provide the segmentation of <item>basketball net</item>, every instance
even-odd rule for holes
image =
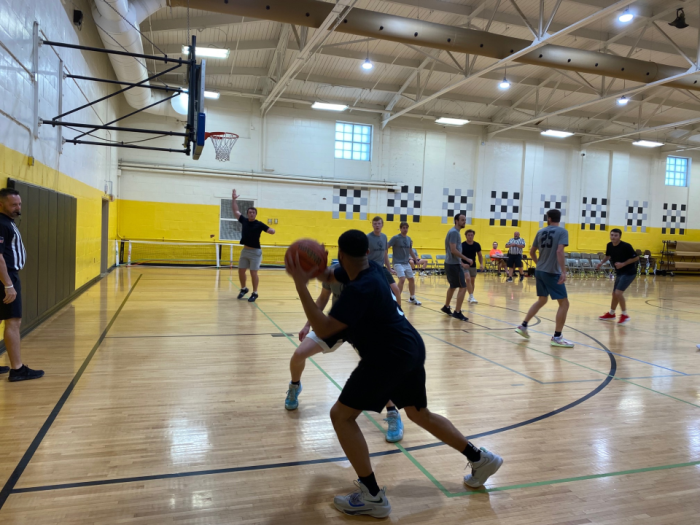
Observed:
[[[206,133],[205,137],[211,140],[215,150],[216,160],[223,162],[226,161],[230,161],[230,153],[232,149],[239,137],[237,134],[225,132],[213,132],[209,133]]]

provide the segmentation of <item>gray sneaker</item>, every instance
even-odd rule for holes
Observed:
[[[562,337],[564,336],[560,336],[558,337],[553,337],[552,336],[550,345],[553,347],[569,348],[573,348],[575,346],[574,343],[567,340]]]
[[[520,325],[515,329],[516,333],[527,339],[531,338],[530,337],[527,327]]]
[[[503,463],[503,459],[499,456],[481,447],[481,460],[475,463],[470,463],[472,468],[472,472],[464,477],[464,484],[471,488],[477,488],[485,484],[489,477],[496,473]]]
[[[367,488],[361,481],[357,480],[353,483],[360,489],[344,496],[336,496],[334,499],[334,505],[340,511],[351,516],[360,515],[365,515],[377,518],[384,518],[390,515],[391,510],[391,506],[385,494],[386,487],[382,488],[376,496],[372,497]]]

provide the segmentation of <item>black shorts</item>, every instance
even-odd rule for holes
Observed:
[[[18,272],[14,271],[7,271],[17,293],[15,300],[9,304],[5,304],[4,302],[0,302],[0,320],[5,320],[15,318],[22,318],[22,312],[21,283],[19,277]],[[0,286],[0,301],[4,300],[5,294],[4,286]]]
[[[507,267],[510,268],[522,268],[523,266],[522,259],[522,255],[520,254],[509,254],[508,256],[507,263]]]
[[[446,275],[450,288],[466,288],[466,282],[463,271],[460,264],[452,264],[444,263],[445,271]]]
[[[427,407],[426,375],[423,361],[416,366],[403,371],[393,366],[380,367],[375,364],[369,364],[362,360],[347,381],[340,395],[339,400],[342,404],[357,410],[370,410],[376,412],[381,412],[390,400],[399,408],[412,407],[419,409]]]
[[[382,267],[383,271],[388,283],[391,285],[391,284],[395,284],[395,281],[391,273],[386,267]]]

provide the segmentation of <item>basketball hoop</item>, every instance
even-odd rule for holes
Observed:
[[[205,134],[205,139],[211,139],[215,150],[216,160],[223,162],[230,160],[230,153],[232,149],[239,137],[237,134],[225,132],[211,132]]]

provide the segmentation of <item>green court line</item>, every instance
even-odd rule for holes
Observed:
[[[518,346],[523,346],[528,349],[560,360],[580,367],[608,377],[610,375],[606,373],[572,361],[559,356],[542,351],[527,345],[523,345],[491,333],[486,333],[486,335],[500,339],[509,342]],[[629,380],[614,376],[611,377],[616,380],[625,382],[644,389],[692,406],[700,408],[700,405],[696,404],[650,388],[633,382]]]
[[[463,497],[473,495],[512,490],[588,480],[664,470],[694,466],[700,465],[700,461],[651,467],[622,471],[543,481],[466,491],[458,492],[451,492],[445,487],[409,452],[399,443],[393,443],[447,498]],[[296,343],[258,304],[254,303],[256,307],[294,346],[299,347]],[[316,368],[340,390],[343,388],[312,358],[308,358]],[[542,353],[607,376],[608,374],[536,349],[528,347],[530,349]],[[386,433],[383,427],[370,415],[366,411],[362,412],[382,433]],[[685,403],[698,406],[680,399],[674,398]],[[500,339],[508,340],[491,334],[487,334]],[[657,392],[668,397],[673,397],[663,393]],[[631,383],[646,389],[645,387]]]

